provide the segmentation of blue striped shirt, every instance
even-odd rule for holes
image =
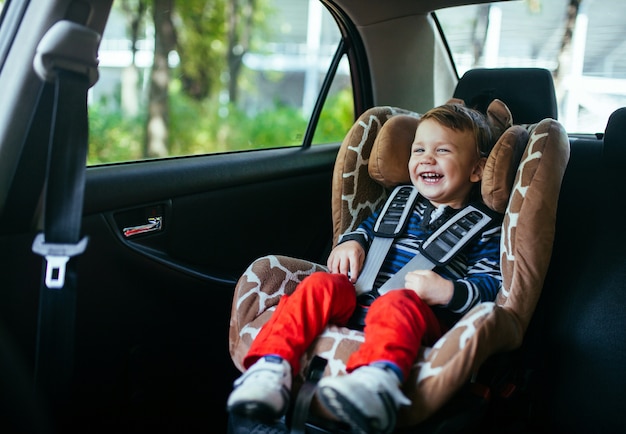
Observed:
[[[500,268],[500,246],[501,216],[497,216],[492,224],[482,231],[447,264],[443,266],[437,266],[432,270],[454,282],[454,293],[450,302],[444,306],[434,307],[437,312],[452,321],[464,314],[481,301],[493,301],[501,285],[502,280]],[[378,288],[416,255],[421,244],[452,215],[457,211],[447,206],[436,208],[426,199],[420,196],[404,231],[392,244],[374,283],[374,288]],[[379,210],[366,219],[355,231],[346,233],[341,237],[340,243],[351,239],[357,241],[368,251],[374,236],[373,228],[380,212]]]

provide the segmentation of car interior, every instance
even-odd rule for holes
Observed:
[[[346,353],[330,354],[322,338],[311,351],[292,398],[305,408],[271,425],[230,416],[225,401],[242,369],[241,360],[254,330],[264,323],[273,310],[272,296],[255,306],[247,296],[289,292],[309,272],[322,269],[337,237],[382,203],[397,179],[387,185],[372,178],[372,155],[380,151],[385,163],[409,140],[420,114],[453,98],[487,113],[493,100],[503,101],[513,121],[502,130],[498,155],[491,155],[494,188],[489,192],[506,219],[514,260],[503,262],[504,284],[496,301],[475,307],[480,319],[467,347],[457,337],[440,342],[453,356],[437,359],[437,351],[426,351],[414,367],[413,406],[399,417],[397,433],[626,433],[626,305],[624,233],[619,226],[624,188],[626,106],[613,110],[601,132],[581,133],[565,129],[551,70],[543,67],[479,66],[459,75],[436,13],[457,6],[491,2],[462,0],[320,1],[342,34],[335,56],[349,62],[353,122],[340,141],[311,144],[333,77],[325,77],[299,146],[270,146],[260,149],[83,165],[88,92],[97,77],[98,42],[114,12],[113,0],[5,0],[0,18],[0,85],[5,106],[0,115],[0,431],[10,433],[348,433],[347,428],[320,417],[310,393],[322,372],[342,372]],[[70,225],[74,241],[60,243],[63,253],[37,248],[37,241],[54,219],[62,231]],[[52,259],[67,256],[66,280],[56,290],[45,286],[60,277],[47,269]],[[330,327],[328,334],[340,335],[348,351],[359,342],[357,332]],[[349,175],[357,172],[366,184],[358,200],[347,202],[355,190]],[[55,147],[54,132],[65,131],[77,149]],[[422,368],[441,362],[440,374],[416,380]],[[72,197],[67,176],[80,185]],[[62,84],[67,72],[78,88]],[[68,200],[71,208],[48,212]],[[55,179],[68,183],[53,191]],[[83,251],[71,251],[84,239]]]

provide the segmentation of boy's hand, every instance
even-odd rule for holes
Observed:
[[[442,277],[431,270],[415,270],[406,274],[405,281],[406,288],[413,290],[419,295],[421,299],[429,305],[444,305],[449,303],[452,298],[454,289],[454,285],[452,281]]]
[[[349,277],[351,282],[355,283],[362,269],[365,258],[365,252],[362,246],[357,241],[349,240],[336,246],[331,252],[328,258],[327,265],[328,268],[331,273],[336,273],[343,274]]]

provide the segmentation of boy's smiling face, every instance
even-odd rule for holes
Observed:
[[[447,205],[457,209],[462,207],[466,204],[473,185],[481,180],[484,166],[486,159],[479,156],[475,139],[471,130],[462,131],[449,128],[443,126],[433,119],[425,119],[419,123],[411,150],[411,157],[409,161],[409,171],[412,183],[416,186],[419,192],[436,206]]]

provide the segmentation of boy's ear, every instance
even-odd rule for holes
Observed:
[[[487,158],[485,157],[481,157],[477,163],[475,164],[474,169],[470,177],[470,181],[475,183],[481,181],[483,176],[484,170],[486,164]]]

